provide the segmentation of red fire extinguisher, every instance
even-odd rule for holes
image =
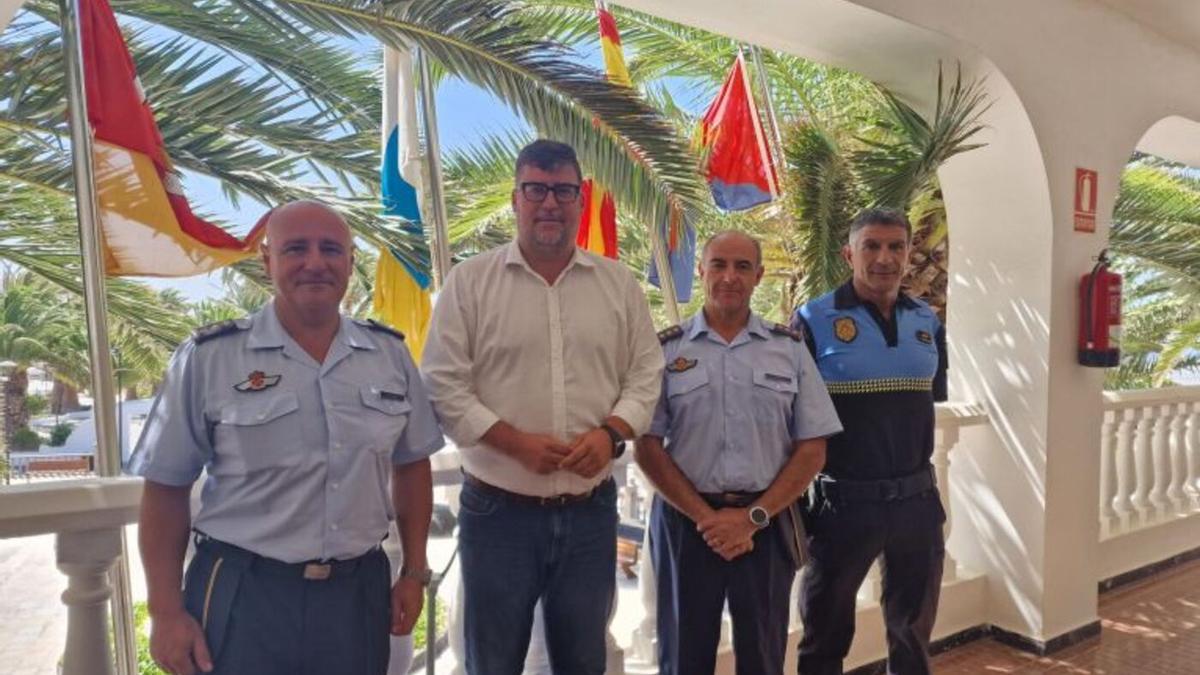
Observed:
[[[1092,367],[1116,367],[1120,359],[1121,310],[1122,276],[1108,270],[1107,250],[1100,252],[1097,262],[1090,273],[1083,275],[1079,283],[1080,317],[1078,340],[1078,360],[1081,365]]]

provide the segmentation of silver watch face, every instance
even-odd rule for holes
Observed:
[[[765,508],[758,506],[754,506],[749,511],[749,518],[753,524],[759,527],[765,527],[769,521],[769,517]]]

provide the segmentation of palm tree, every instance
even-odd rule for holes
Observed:
[[[55,360],[57,356],[52,348],[54,336],[68,330],[68,323],[57,307],[57,301],[52,290],[45,284],[25,273],[6,275],[0,283],[0,361],[8,362],[8,372],[3,385],[5,447],[11,447],[13,435],[19,430],[28,427],[29,411],[26,404],[29,367],[35,363]]]

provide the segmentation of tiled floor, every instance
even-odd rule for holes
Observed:
[[[990,639],[977,641],[934,658],[935,673],[939,675],[1010,673],[1031,673],[1117,675],[1200,675],[1200,561],[1195,561],[1158,574],[1151,578],[1104,594],[1100,597],[1101,636],[1046,657],[1039,657],[1007,647]]]

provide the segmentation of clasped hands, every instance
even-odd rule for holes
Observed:
[[[753,536],[759,529],[750,521],[747,508],[731,508],[716,509],[708,515],[699,519],[696,523],[697,529],[711,549],[725,560],[730,561],[753,550]]]
[[[522,433],[517,444],[517,457],[522,464],[536,473],[548,474],[558,470],[566,470],[585,478],[591,478],[599,474],[613,459],[612,441],[605,430],[597,427],[577,436],[569,443],[563,443],[551,435]]]

